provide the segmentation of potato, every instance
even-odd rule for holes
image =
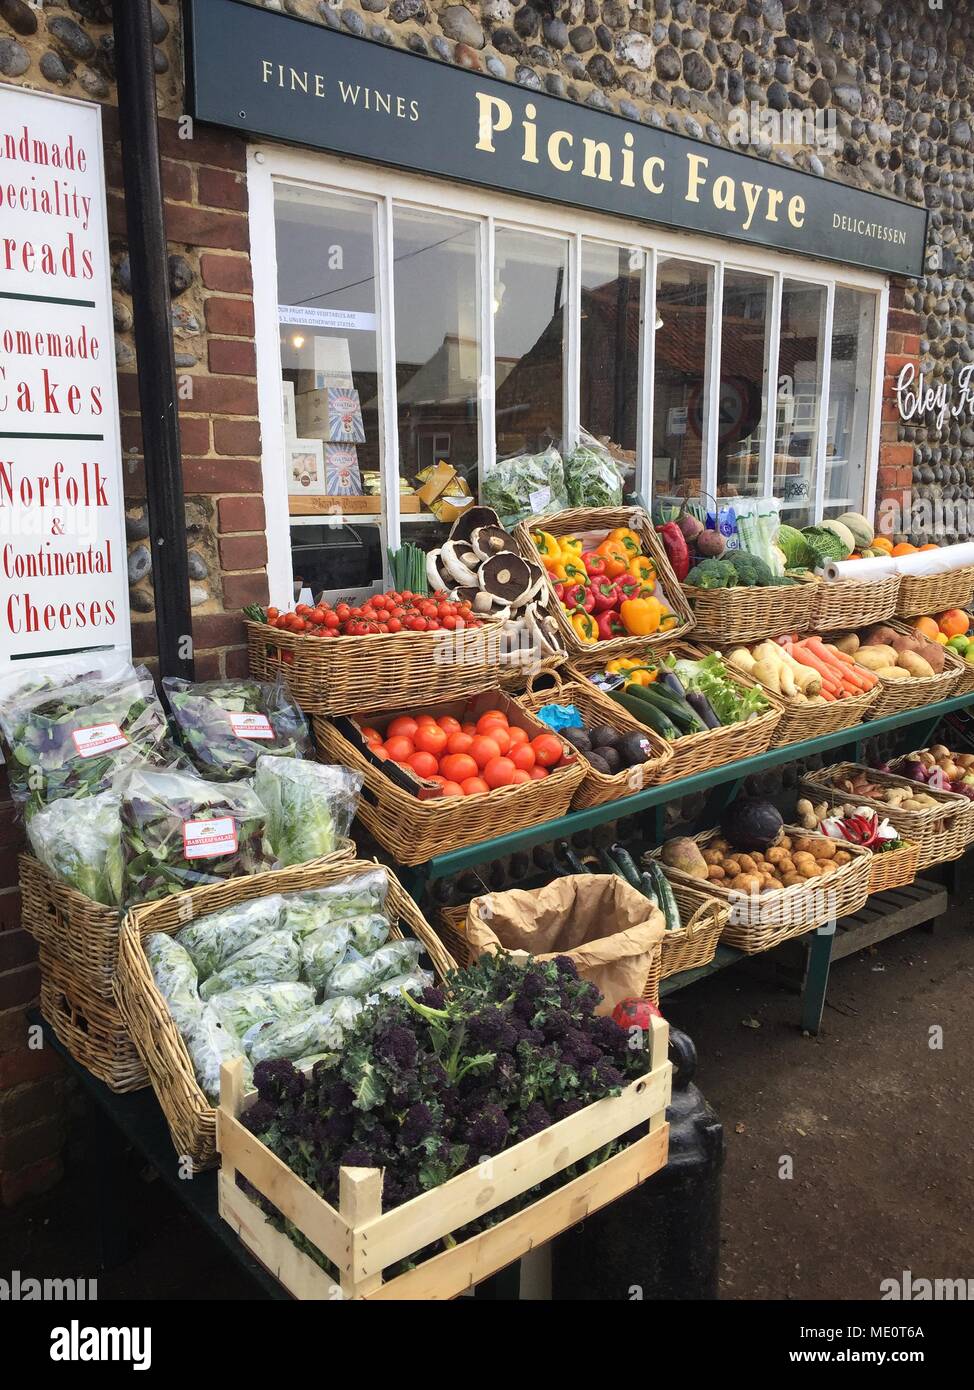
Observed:
[[[726,854],[731,848],[729,843],[724,837],[717,837],[711,841],[709,847],[711,850]]]
[[[792,852],[792,857],[797,861],[799,854],[803,854],[813,853],[817,841],[806,836],[800,836],[793,839]]]
[[[779,861],[776,865],[776,870],[779,876],[789,873],[798,872],[791,857],[788,856],[784,859]]]
[[[708,879],[712,882],[721,882],[725,880],[726,876],[724,868],[717,864],[711,864],[708,868]]]
[[[836,865],[839,865],[849,863],[853,857],[849,851],[841,849],[836,851],[833,861]]]
[[[898,665],[908,671],[913,678],[925,677],[932,677],[935,673],[930,663],[923,657],[910,650],[902,650],[899,654]]]
[[[887,666],[896,664],[897,654],[892,648],[876,645],[861,648],[855,655],[857,664],[872,672]]]
[[[777,847],[784,848],[785,850],[790,852],[792,848],[792,840],[790,836],[786,834],[783,834],[777,843]]]
[[[818,872],[819,876],[824,878],[833,875],[838,871],[835,864],[829,861],[820,861],[818,865]]]
[[[789,857],[788,852],[783,846],[776,846],[769,849],[767,856],[767,861],[772,865],[777,865]]]
[[[815,857],[820,861],[829,861],[833,859],[836,853],[837,848],[835,840],[823,840],[815,846]]]
[[[810,865],[804,863],[797,868],[804,879],[808,880],[816,878],[820,875],[820,864],[813,859]]]
[[[793,855],[793,861],[796,868],[799,872],[805,872],[806,867],[810,866],[814,867],[816,862],[814,854],[809,851],[796,851]]]
[[[785,885],[781,879],[770,875],[765,881],[766,885],[765,891],[780,891]]]
[[[860,640],[857,634],[851,633],[834,640],[834,645],[840,651],[848,655],[855,655],[860,647]]]
[[[799,872],[792,872],[785,875],[782,880],[783,886],[787,888],[796,885],[803,884],[806,880]]]
[[[750,895],[760,893],[764,882],[759,875],[753,874],[740,874],[731,881],[730,889]]]
[[[759,870],[756,861],[750,854],[745,853],[737,855],[741,873],[755,873]]]
[[[740,863],[737,858],[731,857],[725,859],[724,864],[725,872],[729,878],[733,878],[739,875],[742,871]]]
[[[719,865],[722,863],[723,855],[721,851],[712,849],[704,850],[703,856],[704,860],[708,866]]]
[[[910,679],[910,672],[904,668],[899,666],[887,666],[875,672],[881,679],[888,680],[893,680]]]
[[[900,635],[890,625],[878,624],[868,630],[863,640],[863,645],[871,646],[876,645],[893,645],[893,639]]]

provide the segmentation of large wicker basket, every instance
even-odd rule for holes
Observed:
[[[906,617],[935,613],[953,607],[966,607],[970,604],[974,590],[974,566],[965,566],[945,573],[926,576],[902,575],[895,612],[899,615]]]
[[[671,743],[673,758],[661,767],[656,779],[657,783],[668,783],[723,765],[761,754],[771,746],[772,738],[782,714],[782,702],[768,693],[769,709],[763,713],[743,722],[685,736]],[[584,680],[604,667],[605,658],[589,656],[578,660],[574,672]],[[703,650],[686,643],[667,644],[666,651],[683,657],[697,658],[705,654]],[[727,667],[728,677],[740,687],[753,689],[757,683]]]
[[[114,1007],[114,980],[122,913],[117,909],[93,902],[75,889],[57,879],[31,855],[23,852],[19,857],[22,924],[42,949],[58,959],[64,976],[87,997],[93,996]],[[312,868],[321,863],[352,861],[356,856],[356,847],[350,839],[344,838],[332,854],[313,862]]]
[[[652,560],[657,570],[657,591],[677,618],[666,630],[647,637],[627,636],[591,644],[582,643],[575,632],[568,614],[557,600],[553,598],[552,609],[558,622],[560,632],[570,658],[596,650],[607,660],[647,644],[680,637],[693,627],[694,621],[685,596],[649,517],[641,506],[569,510],[556,515],[529,519],[518,524],[513,532],[523,555],[533,563],[544,563],[531,537],[532,530],[543,529],[556,537],[594,535],[602,539],[608,532],[621,527],[633,528],[640,536],[644,553]]]
[[[143,947],[146,936],[160,931],[171,935],[195,919],[225,907],[274,894],[320,888],[376,869],[373,862],[354,860],[335,863],[300,866],[231,880],[216,887],[204,887],[132,909],[122,923],[115,988],[118,1004],[168,1122],[176,1153],[190,1160],[195,1171],[216,1164],[215,1110],[197,1083],[189,1054],[155,982]],[[455,965],[411,898],[388,870],[389,882],[386,911],[393,924],[392,937],[401,940],[404,934],[396,918],[422,943],[440,979]]]
[[[850,854],[850,859],[827,878],[812,878],[803,883],[755,896],[746,896],[713,882],[705,884],[706,890],[727,904],[730,916],[720,936],[723,942],[748,954],[757,954],[827,923],[851,914],[863,906],[870,892],[871,852],[852,845],[842,844],[841,848]],[[664,871],[673,883],[703,889],[701,881],[663,864]],[[702,851],[720,833],[715,827],[694,837]],[[821,839],[827,838],[786,824],[784,834]]]
[[[679,911],[682,925],[679,929],[665,932],[662,942],[661,978],[665,979],[675,974],[707,965],[713,960],[719,940],[729,918],[729,906],[710,893],[705,886],[695,887],[682,883],[672,883],[672,887]]]
[[[683,586],[695,619],[694,638],[723,646],[775,636],[783,632],[806,632],[813,626],[812,617],[821,583],[818,579],[808,577],[793,585],[764,587],[741,586],[720,590],[709,590],[687,585]]]
[[[116,1093],[126,1093],[140,1089],[150,1084],[146,1068],[130,1037],[128,1030],[116,1004],[87,989],[76,978],[73,968],[42,948],[39,957],[41,982],[39,996],[40,1010],[61,1043],[75,1060]]]
[[[907,680],[890,681],[880,677],[880,693],[863,717],[867,720],[878,719],[928,704],[936,703],[951,697],[955,692],[965,668],[964,664],[950,649],[944,648],[944,667],[942,672],[930,677],[912,677]],[[913,629],[898,620],[890,620],[888,625],[895,630],[905,634],[913,634]]]
[[[872,861],[869,891],[871,895],[913,883],[918,871],[920,849],[918,845],[906,842],[905,837],[901,848],[872,853]],[[849,798],[842,794],[817,784],[805,783],[802,789],[808,791],[816,804],[825,802],[831,812],[840,809]]]
[[[356,817],[401,865],[422,864],[434,856],[563,816],[587,770],[578,758],[566,767],[552,769],[547,778],[498,788],[486,794],[422,799],[397,785],[379,763],[373,762],[330,720],[317,715],[312,721],[320,760],[344,765],[361,774],[363,783]],[[480,714],[493,707],[505,711],[512,725],[520,725],[531,737],[552,731],[511,697],[496,689],[481,693],[474,700],[436,703],[423,702],[421,708],[432,713],[476,721]],[[369,716],[369,723],[381,731],[395,714],[391,711]]]
[[[811,630],[821,632],[850,629],[885,620],[895,615],[901,576],[893,574],[880,580],[869,582],[853,578],[819,583],[812,612]]]
[[[918,847],[918,872],[934,864],[956,860],[964,853],[969,842],[972,804],[966,797],[956,793],[935,791],[894,774],[883,773],[861,764],[846,762],[827,767],[808,775],[800,785],[807,794],[814,796],[823,788],[833,791],[845,801],[869,807],[888,820],[905,840]],[[924,810],[893,807],[881,800],[842,790],[838,782],[859,772],[867,774],[872,782],[883,786],[907,788],[912,792],[923,791],[936,799],[938,806]]]
[[[387,709],[405,706],[413,702],[456,698],[495,683],[502,652],[502,624],[488,621],[479,629],[449,632],[378,634],[330,639],[292,633],[247,620],[250,673],[257,679],[267,681],[283,679],[296,703],[307,713],[349,713],[360,708]],[[505,669],[505,676],[515,683],[519,677],[516,666]]]
[[[906,768],[909,763],[917,760],[921,754],[930,750],[922,749],[901,756],[889,765],[891,773],[901,777],[906,777]],[[961,813],[961,819],[966,821],[968,846],[974,842],[974,801],[968,800],[966,817]],[[933,790],[924,784],[914,783],[908,778],[914,786],[922,786],[923,790],[928,791]]]
[[[543,684],[540,680],[532,682],[527,692],[517,697],[518,702],[534,714],[549,703],[577,707],[589,727],[600,724],[610,725],[621,731],[637,733],[650,744],[650,752],[645,762],[613,774],[602,773],[589,764],[583,753],[576,754],[586,770],[574,793],[571,804],[575,808],[595,806],[633,794],[660,780],[662,768],[673,758],[671,746],[655,732],[646,728],[589,682],[584,680],[564,680],[556,673]]]

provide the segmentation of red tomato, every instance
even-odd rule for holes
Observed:
[[[436,757],[430,752],[420,750],[411,754],[407,760],[409,764],[420,778],[429,778],[436,774],[438,769],[438,763]]]
[[[511,747],[510,731],[508,727],[496,723],[488,726],[484,736],[489,738],[498,744],[501,755],[507,755]]]
[[[483,778],[491,789],[512,785],[516,771],[518,770],[512,760],[503,756],[499,756],[490,760],[483,769]]]
[[[531,742],[531,746],[534,750],[537,763],[546,768],[552,767],[561,759],[563,752],[563,746],[561,740],[552,734],[542,734],[535,737]]]
[[[473,722],[464,722],[461,726],[461,731],[475,737],[477,731],[476,724]]]
[[[515,748],[530,741],[528,732],[519,726],[511,726],[509,730],[510,738],[510,747]]]
[[[449,735],[453,733],[460,732],[461,728],[460,722],[454,716],[440,716],[436,721],[439,727]]]
[[[448,744],[448,734],[433,722],[426,724],[421,723],[414,738],[415,745],[418,750],[431,755],[441,755]]]
[[[461,796],[464,794],[462,786],[457,782],[448,780],[444,780],[442,784],[444,796]]]
[[[361,728],[362,737],[368,742],[382,742],[382,735],[378,730],[371,726],[365,726]]]
[[[519,785],[532,780],[531,773],[522,769],[516,769],[512,781],[512,785]]]
[[[474,759],[478,768],[482,770],[491,759],[499,757],[501,752],[499,744],[492,738],[485,736],[479,735],[472,740],[469,751],[470,757]]]
[[[446,747],[449,754],[462,754],[468,752],[473,741],[473,735],[460,730],[452,733],[448,736]]]
[[[548,770],[541,766],[537,765],[529,771],[529,777],[533,780],[540,780],[548,776]]]
[[[465,780],[477,776],[478,766],[474,759],[466,753],[448,754],[447,756],[440,761],[439,772],[449,780],[462,784]]]
[[[377,758],[383,761],[388,759],[389,755],[383,746],[379,744],[369,744],[369,751]]]
[[[387,753],[393,760],[405,762],[416,750],[412,739],[403,735],[397,735],[386,739],[384,746]]]
[[[478,719],[476,725],[478,734],[483,734],[491,724],[499,724],[506,728],[509,726],[509,721],[506,715],[502,711],[495,709],[485,711]]]
[[[419,726],[435,724],[436,721],[430,712],[421,712],[415,716],[416,721]]]
[[[399,716],[391,721],[386,730],[386,739],[400,735],[402,735],[410,739],[414,737],[418,727],[417,721],[409,716]]]
[[[461,784],[464,795],[467,796],[489,793],[490,789],[487,783],[480,777],[472,776],[463,780]]]
[[[524,742],[512,747],[510,751],[510,758],[516,769],[529,772],[536,766],[536,756],[535,751],[528,742]]]

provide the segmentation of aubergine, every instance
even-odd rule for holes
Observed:
[[[686,696],[687,702],[710,730],[721,727],[721,722],[714,711],[709,701],[701,692],[691,691]]]

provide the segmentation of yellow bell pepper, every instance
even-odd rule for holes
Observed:
[[[658,631],[665,632],[671,631],[678,627],[680,620],[678,615],[672,611],[664,610],[661,616]]]
[[[632,557],[638,556],[642,550],[642,542],[638,533],[629,527],[619,527],[609,533],[607,540],[622,544]]]
[[[628,573],[648,586],[654,585],[657,578],[657,571],[655,563],[650,557],[640,554],[630,560],[628,566]]]
[[[630,672],[626,682],[626,686],[632,685],[647,686],[652,683],[657,679],[658,671],[641,667]]]
[[[531,537],[547,568],[562,558],[562,549],[557,539],[550,533],[538,531],[531,533]]]
[[[584,549],[584,541],[575,537],[568,536],[560,538],[560,546],[563,555],[572,554],[576,559],[581,556]]]
[[[561,558],[553,564],[548,566],[548,571],[553,580],[564,583],[588,583],[588,574],[584,565],[579,560],[563,554]]]
[[[577,611],[572,614],[571,623],[576,635],[584,644],[591,644],[598,641],[598,629],[594,618],[589,614],[583,611]]]
[[[620,616],[627,631],[633,635],[644,636],[651,635],[658,631],[663,614],[663,607],[659,600],[653,597],[626,600],[620,607]]]
[[[640,664],[637,659],[620,657],[609,662],[606,667],[607,674],[617,674],[631,670]]]

